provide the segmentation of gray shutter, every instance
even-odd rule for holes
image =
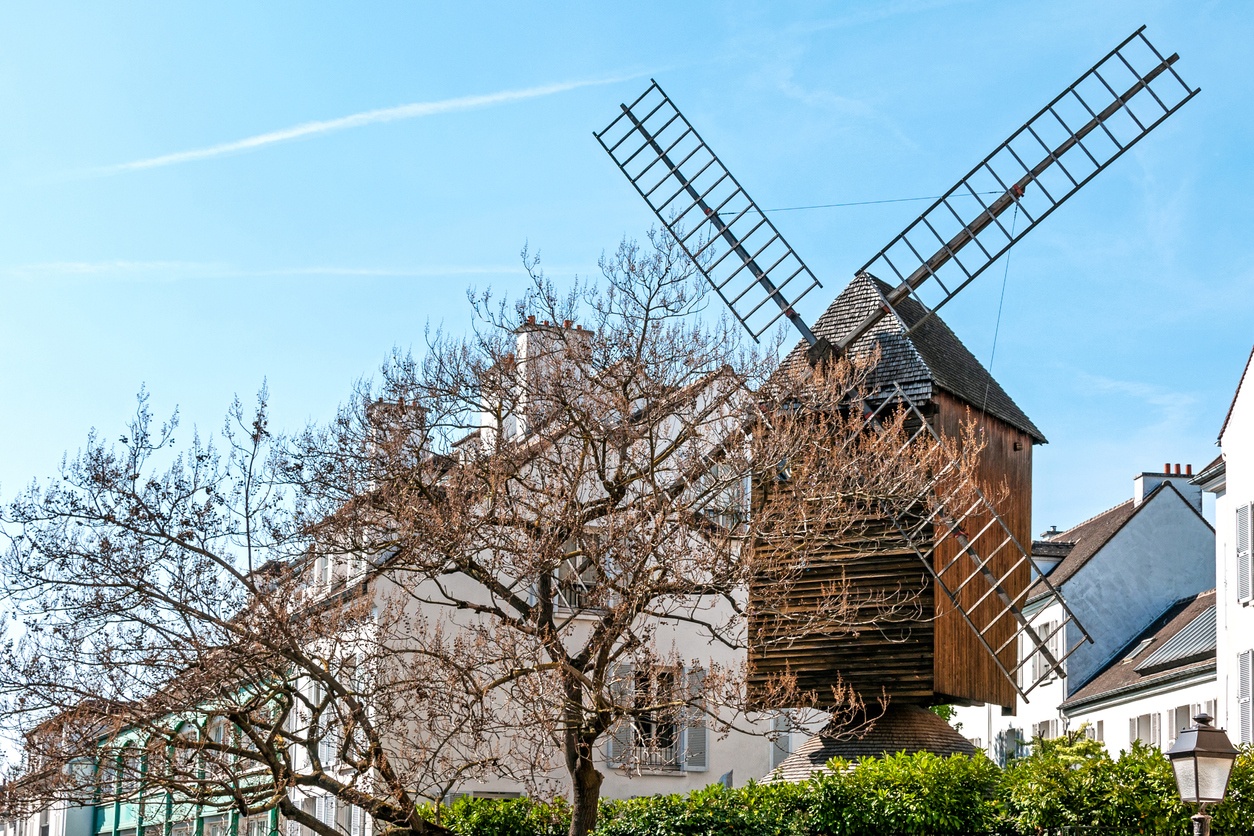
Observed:
[[[326,797],[322,795],[318,795],[315,800],[315,818],[320,822],[326,823]]]
[[[1254,691],[1254,650],[1250,650],[1239,654],[1238,689],[1239,729],[1240,743],[1254,743]]]
[[[694,668],[687,672],[688,707],[685,734],[685,768],[689,771],[706,771],[708,767],[708,735],[704,705],[704,687],[705,671],[700,668]]]
[[[1254,584],[1252,580],[1251,539],[1251,505],[1245,504],[1237,508],[1236,515],[1236,554],[1238,578],[1238,600],[1244,600],[1254,597]]]
[[[634,727],[633,718],[626,716],[619,718],[611,728],[608,743],[608,759],[610,766],[621,766],[630,762],[632,740]],[[613,679],[610,684],[610,694],[616,705],[623,706],[630,706],[634,704],[635,681],[633,667],[629,664],[614,665]]]
[[[1150,744],[1156,747],[1161,747],[1161,736],[1160,731],[1161,715],[1157,712],[1153,712],[1150,716]]]
[[[286,822],[286,830],[287,836],[299,836],[299,832],[300,826],[298,822],[292,819],[288,819]]]
[[[1131,718],[1129,721],[1129,743],[1135,743],[1138,739],[1138,718]]]
[[[350,808],[350,836],[361,836],[362,810],[355,805]]]
[[[337,798],[329,795],[326,799],[326,817],[323,821],[333,828],[338,829],[337,808]]]
[[[779,766],[791,753],[791,742],[790,738],[791,726],[791,719],[787,714],[781,712],[772,719],[772,731],[777,734],[775,740],[771,741],[771,754],[770,765],[772,770]]]

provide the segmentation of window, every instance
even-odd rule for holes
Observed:
[[[1129,743],[1139,741],[1147,745],[1156,747],[1160,746],[1160,715],[1156,712],[1138,716],[1130,719],[1129,736]]]
[[[301,805],[302,812],[311,817],[319,818],[318,811],[318,805],[314,798],[305,798]],[[314,836],[314,831],[308,827],[302,826],[300,829],[301,836]]]
[[[728,529],[734,529],[746,521],[749,512],[748,501],[749,492],[747,474],[737,474],[728,465],[715,463],[697,479],[695,484],[698,501],[702,503],[701,512],[709,521]]]
[[[617,704],[632,712],[617,723],[608,740],[608,758],[610,765],[665,772],[704,771],[708,768],[706,726],[704,712],[699,706],[705,673],[699,669],[658,668],[633,674],[631,666],[620,666],[612,686]]]
[[[1104,721],[1099,720],[1094,723],[1086,723],[1084,729],[1084,733],[1087,738],[1099,742],[1104,742]]]
[[[1246,504],[1236,508],[1236,541],[1235,546],[1237,566],[1238,601],[1249,603],[1254,596],[1254,552],[1251,548],[1251,504]]]
[[[595,567],[590,558],[580,551],[575,551],[562,561],[556,576],[554,605],[574,610],[583,609],[591,606],[590,593],[595,587],[597,579]]]
[[[244,836],[270,836],[270,825],[268,813],[247,818],[242,824],[240,828],[240,833]]]
[[[1059,722],[1056,718],[1049,720],[1033,724],[1032,734],[1034,738],[1048,739],[1052,739],[1058,736],[1059,732]]]
[[[677,692],[677,672],[671,669],[637,673],[636,684],[637,705],[643,708],[635,717],[635,744],[641,750],[642,766],[646,768],[664,769],[678,768],[679,744],[679,711],[673,703],[679,696]]]
[[[119,752],[107,748],[102,751],[100,769],[100,792],[102,797],[107,798],[115,797],[118,792],[120,772],[119,767]]]
[[[224,814],[204,818],[202,824],[202,832],[203,836],[227,836],[228,832],[228,817]]]
[[[46,807],[39,812],[39,836],[49,836],[50,832],[50,811]]]
[[[1192,719],[1200,710],[1199,706],[1191,705],[1181,705],[1167,712],[1167,728],[1168,748],[1173,745],[1180,732],[1188,728],[1193,724]]]
[[[1023,658],[1030,658],[1030,662],[1021,666],[1020,686],[1025,689],[1029,688],[1038,683],[1051,681],[1061,673],[1060,669],[1052,668],[1044,653],[1040,652],[1031,639],[1024,635]],[[1042,643],[1056,661],[1063,656],[1063,650],[1065,630],[1061,628],[1060,622],[1051,620],[1034,626],[1034,630]]]

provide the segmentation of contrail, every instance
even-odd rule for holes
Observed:
[[[584,87],[610,84],[638,77],[633,75],[600,79],[566,82],[528,88],[426,102],[420,102],[367,111],[333,119],[309,122],[233,141],[196,149],[187,150],[101,168],[98,173],[113,173],[161,167],[253,150],[274,144],[366,125],[482,108],[552,95]]]

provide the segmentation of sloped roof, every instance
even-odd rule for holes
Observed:
[[[880,350],[880,361],[874,375],[877,382],[898,382],[911,399],[928,400],[934,386],[1028,434],[1035,443],[1046,443],[1045,437],[942,320],[936,314],[925,320],[926,310],[912,298],[907,298],[851,347],[854,356],[866,356],[877,346]],[[834,341],[853,330],[870,312],[885,305],[890,286],[870,274],[862,273],[855,277],[813,325],[815,335]],[[801,341],[784,360],[785,367],[805,362],[806,344]],[[907,336],[905,331],[920,322],[919,328]]]
[[[1175,602],[1144,631],[1135,637],[1095,676],[1061,705],[1065,709],[1075,709],[1104,699],[1214,670],[1216,649],[1215,590],[1210,590]]]
[[[810,738],[763,779],[763,783],[783,781],[804,781],[813,773],[826,771],[826,763],[835,756],[850,761],[890,754],[928,751],[941,756],[957,754],[974,755],[975,747],[943,719],[924,707],[907,704],[890,705],[863,736],[855,736],[831,724]]]
[[[1190,484],[1198,485],[1204,490],[1210,492],[1217,492],[1223,489],[1223,484],[1226,478],[1226,464],[1222,453],[1206,465],[1190,480]]]
[[[1059,547],[1070,546],[1062,561],[1048,574],[1049,582],[1056,586],[1068,580],[1103,546],[1116,534],[1137,510],[1132,499],[1128,500],[1074,526],[1045,542]],[[1047,591],[1046,586],[1038,581],[1029,592],[1029,599]]]
[[[1164,481],[1147,494],[1139,505],[1130,499],[1079,524],[1051,538],[1048,542],[1073,544],[1070,552],[1047,576],[1049,583],[1057,588],[1071,578],[1078,571],[1143,508],[1149,505],[1161,493],[1169,491],[1188,507],[1209,527],[1201,512],[1188,501],[1170,481]],[[1038,580],[1029,590],[1028,602],[1048,593],[1048,589],[1043,581]]]
[[[1217,438],[1217,443],[1221,442],[1225,431],[1230,420],[1242,388],[1248,376],[1251,365],[1254,364],[1254,349],[1252,349],[1250,354],[1244,367],[1236,389]]]

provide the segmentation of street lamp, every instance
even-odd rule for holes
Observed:
[[[1181,798],[1184,802],[1198,805],[1198,813],[1192,817],[1195,836],[1209,836],[1210,816],[1205,813],[1206,804],[1221,802],[1225,795],[1234,761],[1238,753],[1222,730],[1210,726],[1212,718],[1203,712],[1194,718],[1196,725],[1180,732],[1173,747],[1166,753],[1172,764]]]

